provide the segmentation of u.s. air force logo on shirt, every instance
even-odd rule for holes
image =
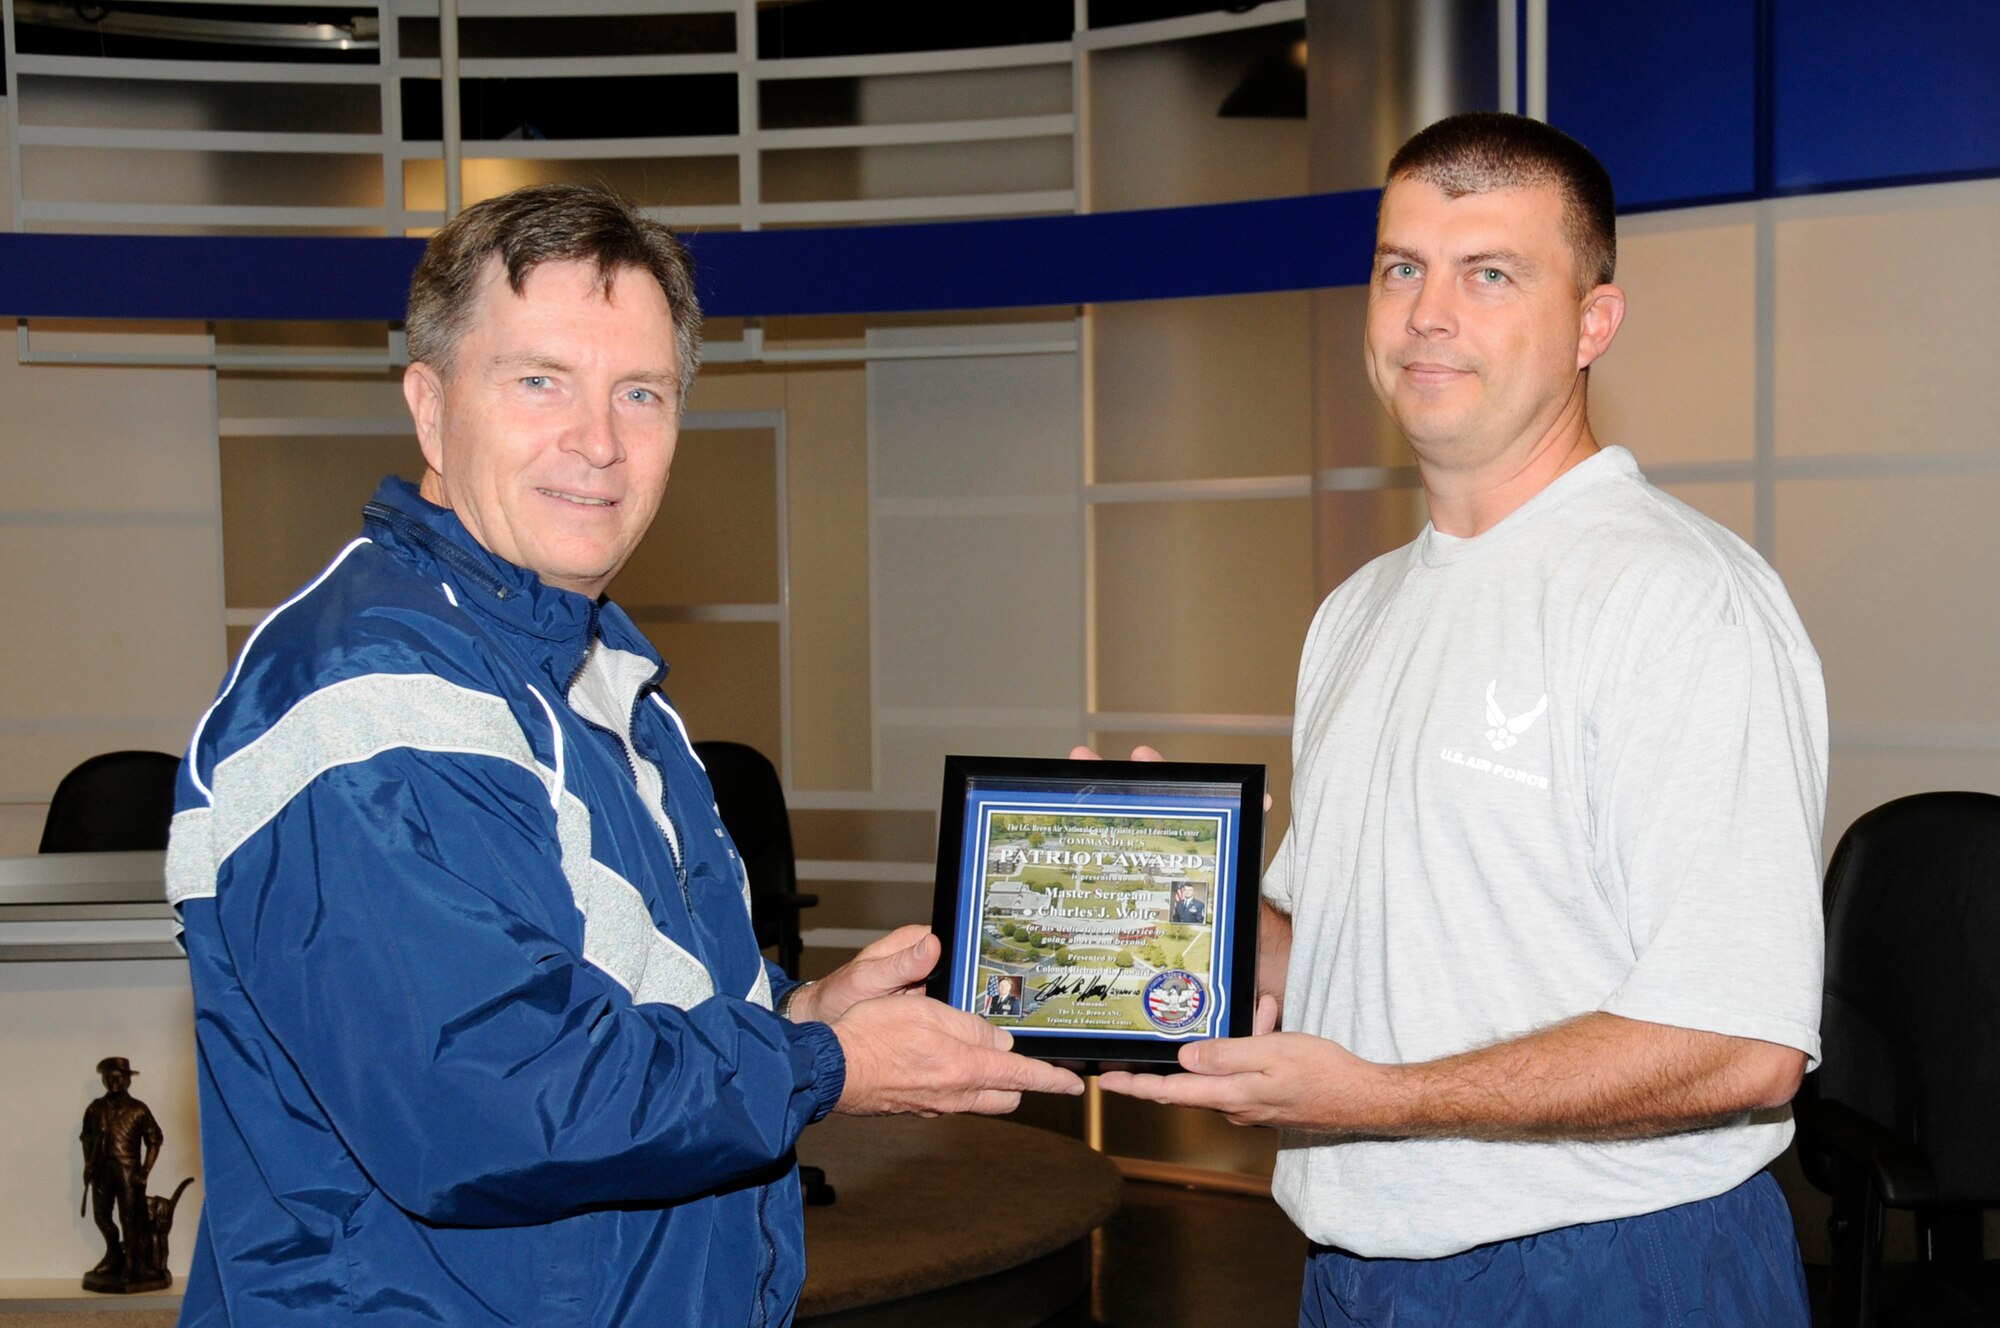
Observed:
[[[1545,692],[1531,705],[1510,714],[1499,698],[1499,679],[1488,682],[1485,692],[1483,741],[1496,754],[1513,749],[1547,712],[1550,699]],[[1448,743],[1440,752],[1440,760],[1542,791],[1551,788],[1549,776],[1480,754],[1470,754]]]

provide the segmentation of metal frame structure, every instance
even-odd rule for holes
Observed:
[[[1070,112],[786,129],[760,127],[761,89],[768,84],[804,79],[858,79],[1064,66],[1080,92],[1089,52],[1303,20],[1306,0],[1277,0],[1241,14],[1222,12],[1092,31],[1080,0],[1072,40],[1031,45],[801,59],[761,59],[756,50],[757,0],[437,0],[391,0],[377,8],[378,64],[331,65],[279,60],[237,61],[109,58],[20,53],[14,0],[0,0],[6,44],[10,182],[15,230],[91,229],[297,231],[338,229],[393,236],[420,234],[439,225],[459,206],[464,159],[536,162],[734,157],[739,195],[733,204],[660,205],[647,211],[676,227],[737,229],[1070,213],[1080,210],[1083,152],[1076,106]],[[380,206],[112,201],[55,197],[31,186],[25,153],[38,149],[174,153],[372,156],[380,161]],[[466,142],[457,121],[460,80],[726,74],[736,79],[739,132],[731,135]],[[273,132],[48,122],[34,104],[60,81],[79,86],[93,80],[216,85],[377,87],[378,122],[373,132]],[[771,202],[763,197],[764,166],[772,154],[805,150],[915,147],[1062,138],[1071,142],[1072,178],[1040,188]],[[735,50],[722,53],[485,58],[458,55],[460,20],[729,14],[735,21]],[[23,322],[16,347],[22,362],[188,364],[250,369],[344,369],[397,366],[405,357],[400,335],[386,328],[382,351],[272,355],[211,348],[209,355],[164,358],[146,352],[48,353],[35,346]],[[874,358],[870,349],[770,345],[754,319],[740,341],[711,344],[709,362],[803,363]],[[444,90],[445,128],[440,141],[405,141],[402,110],[403,82],[436,79]],[[442,210],[409,207],[408,167],[440,162],[447,195]],[[411,58],[400,51],[402,20],[439,18],[439,57]],[[925,357],[1071,352],[1068,342],[1040,347],[1007,344],[926,347]],[[245,0],[199,0],[221,15]]]

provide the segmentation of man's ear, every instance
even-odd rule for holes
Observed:
[[[428,469],[439,474],[443,471],[441,436],[442,432],[442,384],[438,371],[429,364],[420,361],[411,363],[406,370],[402,383],[405,400],[413,420],[421,450]]]
[[[1583,299],[1579,329],[1577,369],[1586,369],[1608,350],[1622,322],[1625,311],[1625,295],[1620,287],[1608,283],[1595,286]]]

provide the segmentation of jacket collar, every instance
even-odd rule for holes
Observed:
[[[565,689],[581,668],[592,641],[601,635],[611,647],[640,654],[658,663],[660,677],[666,670],[653,646],[616,605],[544,583],[537,574],[495,555],[477,542],[454,512],[427,501],[410,482],[393,475],[385,477],[363,512],[366,534],[421,570],[451,584],[460,605],[512,632],[532,637],[554,680]]]

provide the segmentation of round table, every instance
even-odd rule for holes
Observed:
[[[880,1328],[947,1323],[975,1328],[1039,1324],[1087,1292],[1089,1283],[1088,1235],[1118,1207],[1122,1180],[1113,1162],[1078,1141],[1040,1129],[982,1117],[866,1118],[832,1116],[806,1131],[797,1148],[801,1162],[822,1167],[838,1196],[834,1205],[806,1207],[807,1273],[799,1319],[815,1328]]]

